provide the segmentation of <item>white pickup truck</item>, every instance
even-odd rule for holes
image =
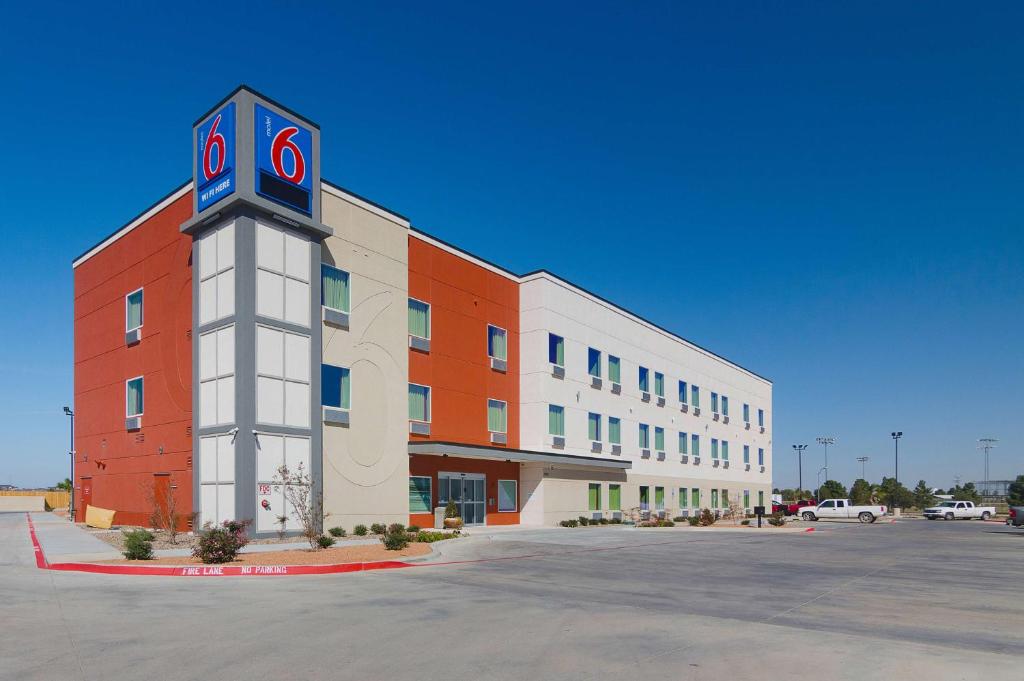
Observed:
[[[886,506],[852,505],[849,499],[828,499],[821,502],[815,507],[806,507],[800,510],[799,515],[802,520],[809,521],[816,521],[820,519],[857,519],[863,523],[873,523],[880,517],[886,515]]]
[[[925,509],[923,513],[926,518],[932,520],[941,518],[946,520],[979,518],[986,521],[996,513],[995,508],[990,506],[983,507],[977,506],[971,501],[945,500],[936,505]]]

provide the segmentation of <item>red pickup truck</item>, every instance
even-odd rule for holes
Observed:
[[[773,503],[772,508],[773,513],[781,511],[787,516],[797,515],[801,509],[808,506],[815,507],[817,506],[817,501],[813,499],[808,499],[790,503],[785,502],[781,503]]]

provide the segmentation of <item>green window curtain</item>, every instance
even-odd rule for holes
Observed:
[[[664,510],[665,506],[665,492],[664,487],[655,487],[655,506],[656,510]]]
[[[680,508],[686,508],[688,503],[687,488],[679,488],[679,492]]]
[[[692,454],[695,458],[700,456],[700,442],[699,437],[696,433],[691,436]]]
[[[143,325],[143,291],[139,290],[129,295],[126,301],[126,330],[131,330],[139,328]]]
[[[743,461],[746,465],[750,463],[750,450],[749,445],[743,445]]]
[[[507,430],[506,415],[506,407],[505,403],[495,400],[488,400],[488,431],[498,433],[505,433]]]
[[[744,508],[750,508],[750,495],[749,490],[744,490],[743,497],[743,504]]]
[[[612,444],[621,444],[621,423],[619,418],[609,417],[609,442]]]
[[[614,383],[621,383],[621,378],[620,359],[617,357],[609,356],[608,361],[608,376],[610,381]]]
[[[640,506],[641,510],[649,510],[649,486],[640,486],[639,490],[640,500]]]
[[[728,489],[722,489],[721,496],[721,504],[723,509],[728,508],[729,504]]]
[[[695,386],[691,386],[691,401],[694,408],[700,408],[700,391],[699,387],[694,385]]]
[[[717,439],[713,438],[711,441],[711,455],[712,459],[719,459],[719,448]]]
[[[658,451],[665,451],[665,446],[664,429],[660,427],[655,427],[655,449]]]
[[[588,416],[588,435],[591,441],[601,441],[601,418],[599,414],[590,413]]]
[[[592,483],[588,485],[588,509],[591,511],[595,511],[600,510],[600,484]]]
[[[350,370],[343,368],[340,373],[340,407],[344,409],[350,409],[351,401]]]
[[[321,268],[322,278],[322,306],[348,313],[350,309],[349,274],[336,268],[323,264]]]
[[[722,440],[722,460],[729,460],[729,442]]]
[[[410,476],[409,481],[409,505],[410,513],[427,513],[431,512],[431,477]]]
[[[723,395],[721,399],[722,403],[722,414],[728,416],[729,414],[729,408],[728,397]]]
[[[679,453],[684,455],[688,453],[688,445],[687,434],[680,431],[678,439],[678,445]]]
[[[764,462],[764,449],[759,447],[758,452],[758,465],[761,466],[765,465]]]
[[[559,436],[564,436],[564,408],[560,406],[549,405],[549,434]]]
[[[764,427],[764,413],[763,409],[759,409],[758,412],[758,423],[759,427]]]
[[[718,494],[718,489],[711,489],[711,508],[718,508],[719,499]]]
[[[719,411],[718,400],[718,394],[712,391],[711,396],[711,409],[713,413]]]
[[[758,505],[760,506],[764,506],[764,492],[762,491],[758,491]]]
[[[137,416],[143,413],[143,378],[136,378],[127,382],[127,416]]]
[[[488,348],[489,356],[501,360],[507,360],[507,353],[506,332],[494,326],[488,326]]]
[[[649,448],[649,427],[645,424],[640,424],[638,432],[639,432],[638,445],[641,449],[645,449]]]
[[[749,423],[750,417],[749,404],[743,404],[743,418],[744,422]]]
[[[429,421],[429,388],[411,384],[409,386],[409,420],[425,421]]]
[[[700,507],[700,490],[697,488],[693,488],[691,491],[691,506],[696,509]]]
[[[656,372],[655,375],[655,394],[659,397],[665,397],[664,386],[664,375]]]
[[[411,335],[423,338],[430,338],[429,304],[414,300],[410,298],[408,304],[408,311],[409,333]]]
[[[621,510],[621,488],[619,484],[611,484],[609,487],[609,510]]]
[[[512,512],[517,510],[517,481],[513,480],[498,480],[498,510],[501,512]]]

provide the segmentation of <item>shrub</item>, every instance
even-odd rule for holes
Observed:
[[[445,509],[445,513],[444,516],[446,519],[451,518],[461,518],[456,504],[453,499],[449,499]]]
[[[324,519],[330,514],[324,514],[322,494],[315,492],[312,478],[304,469],[304,463],[299,463],[294,472],[285,465],[280,465],[274,477],[274,484],[283,486],[285,501],[291,508],[291,513],[302,527],[302,534],[314,550],[320,548],[319,539],[323,534]]]
[[[751,522],[750,519],[744,519],[742,520],[741,521],[741,525],[745,526],[749,526]]]
[[[123,531],[124,539],[124,549],[122,552],[126,559],[131,560],[149,560],[153,558],[152,542],[156,537],[146,529],[137,529],[130,531]]]
[[[579,526],[586,526],[590,524],[590,520],[584,516],[579,516],[577,520]]]
[[[658,527],[674,527],[675,523],[671,520],[666,519],[658,520]]]
[[[359,524],[354,527],[353,533],[358,536],[367,536],[368,532],[366,525]]]
[[[391,528],[379,538],[387,550],[400,550],[406,548],[409,543],[409,537],[405,530],[404,526],[396,523],[391,526],[392,528],[399,529],[399,531],[391,531]]]
[[[379,535],[385,534],[388,528],[382,523],[373,523],[370,527],[370,531],[374,534]]]
[[[688,518],[684,516],[677,516],[673,518],[673,522],[680,523],[685,522],[689,519]]]
[[[419,530],[415,535],[415,541],[423,543],[432,543],[438,541],[460,537],[457,533],[435,531],[423,530]]]
[[[610,523],[609,519],[603,517],[599,519],[599,523],[602,525],[606,525]]]
[[[329,529],[329,534],[333,537],[346,537],[346,530],[340,526],[338,527],[334,527]]]
[[[207,527],[200,534],[196,545],[193,549],[192,555],[204,563],[211,564],[225,563],[234,560],[239,552],[248,542],[245,530],[251,521],[229,521],[224,522],[220,527]]]
[[[577,520],[564,520],[559,523],[561,527],[577,527],[579,524]]]
[[[701,521],[700,517],[696,516],[691,516],[686,519],[690,525],[695,527],[700,525]]]
[[[613,518],[609,520],[610,525],[611,524],[622,524],[622,519],[613,517]]]
[[[317,541],[319,547],[325,549],[330,547],[334,545],[335,541],[334,537],[327,535],[321,535]]]
[[[781,527],[785,525],[785,519],[784,515],[782,511],[776,511],[776,512],[771,514],[771,515],[768,519],[769,525],[777,527]]]
[[[717,519],[710,509],[703,509],[700,516],[699,521],[700,526],[709,526],[714,524]]]
[[[406,529],[404,525],[399,523],[393,523],[387,527],[387,533],[405,533]]]
[[[411,525],[406,529],[411,533],[415,533],[419,532],[421,528],[419,526],[415,525]]]

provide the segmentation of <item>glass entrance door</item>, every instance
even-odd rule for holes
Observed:
[[[455,502],[465,525],[481,525],[485,523],[486,517],[485,476],[481,474],[439,473],[439,500],[440,504],[446,504],[449,498]]]

